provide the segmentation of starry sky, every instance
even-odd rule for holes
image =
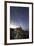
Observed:
[[[19,27],[20,26],[23,28],[21,29],[28,30],[29,28],[29,7],[22,7],[10,6],[10,23],[11,25],[15,25]]]

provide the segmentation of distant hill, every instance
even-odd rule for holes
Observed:
[[[10,28],[10,39],[25,39],[29,38],[29,31],[25,31],[20,27],[18,28]]]

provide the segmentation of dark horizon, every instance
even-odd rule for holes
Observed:
[[[11,25],[15,25],[19,27],[20,26],[25,30],[29,30],[29,8],[27,7],[16,7],[10,6],[10,23]]]

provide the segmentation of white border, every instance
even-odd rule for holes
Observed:
[[[7,3],[7,43],[19,43],[24,42],[22,43],[27,42],[32,42],[32,5],[30,4],[25,4],[13,3]],[[29,39],[24,39],[14,40],[10,40],[10,6],[14,6],[23,7],[29,7]]]

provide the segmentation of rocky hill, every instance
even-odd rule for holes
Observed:
[[[29,31],[25,31],[20,27],[18,28],[10,28],[10,39],[28,39],[29,37]]]

